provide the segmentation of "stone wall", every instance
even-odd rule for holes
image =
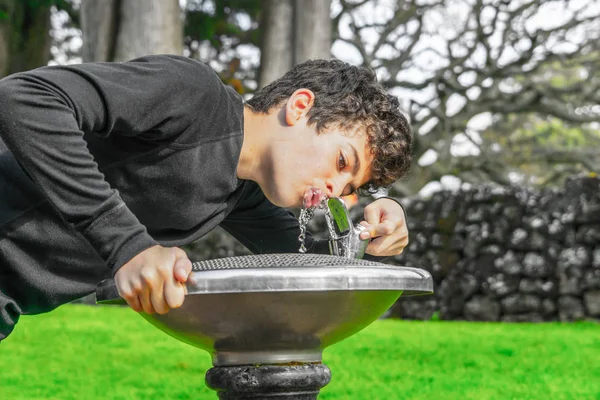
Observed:
[[[404,253],[387,262],[429,270],[434,279],[435,295],[402,298],[393,306],[387,315],[407,319],[429,319],[433,316],[446,320],[505,321],[570,321],[586,319],[600,320],[600,180],[594,176],[568,180],[562,190],[533,191],[522,189],[486,186],[458,192],[437,192],[429,199],[412,199],[405,204],[407,210],[410,242]]]
[[[600,320],[600,180],[596,178],[570,179],[563,189],[539,192],[523,189],[486,186],[458,192],[438,192],[429,199],[414,199],[402,201],[407,210],[410,242],[403,255],[387,259],[385,263],[422,268],[434,275],[434,295],[401,298],[388,312],[387,317],[428,320],[435,316],[447,320],[507,321],[572,321],[584,319]],[[198,241],[185,248],[193,261],[249,254],[241,244],[218,228]],[[326,237],[325,217],[317,213],[308,228],[317,237]],[[351,210],[355,220],[360,220],[363,209],[357,206]]]

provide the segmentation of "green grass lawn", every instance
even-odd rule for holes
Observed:
[[[600,325],[592,323],[558,324],[506,324],[381,320],[354,336],[325,350],[324,361],[332,371],[332,382],[322,390],[321,399],[578,399],[600,399]],[[92,307],[81,305],[66,305],[49,314],[22,318],[13,335],[0,344],[0,399],[156,399],[216,399],[216,395],[204,386],[204,374],[211,365],[208,354],[172,339],[149,324],[129,309],[116,307]]]

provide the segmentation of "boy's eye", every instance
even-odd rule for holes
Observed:
[[[347,163],[342,153],[339,154],[339,159],[338,161],[339,165],[339,169],[342,170],[346,168],[347,164]]]

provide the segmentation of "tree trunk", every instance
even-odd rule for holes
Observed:
[[[262,29],[261,58],[258,86],[263,87],[281,76],[295,65],[310,59],[324,58],[329,60],[332,38],[330,12],[331,0],[265,0],[261,24]]]
[[[51,38],[49,33],[50,29],[50,7],[49,2],[30,2],[18,0],[0,0],[0,78],[14,73],[31,69],[46,65],[50,59],[50,50]]]
[[[149,54],[183,54],[183,26],[179,0],[83,0],[81,9],[82,27],[84,41],[83,58],[84,62],[93,61],[125,61]]]
[[[331,0],[295,0],[294,21],[294,65],[304,62],[310,59],[327,59],[331,58],[332,27],[330,15]]]
[[[261,42],[261,56],[258,85],[261,88],[267,85],[276,79],[280,77],[293,66],[293,54],[291,50],[293,38],[292,34],[293,6],[293,0],[265,0],[262,13],[261,22],[262,35]]]
[[[101,61],[109,61],[113,59],[115,50],[116,40],[116,23],[118,15],[118,8],[119,0],[105,0],[101,1],[89,0],[83,0],[81,5],[80,14],[83,43],[82,50],[82,58],[83,62]]]

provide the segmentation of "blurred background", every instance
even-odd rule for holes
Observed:
[[[147,54],[178,53],[209,63],[226,82],[247,98],[299,62],[312,58],[338,58],[354,64],[371,66],[389,92],[398,96],[415,132],[414,165],[410,173],[386,191],[401,200],[407,208],[410,244],[405,253],[387,262],[428,269],[435,275],[436,295],[416,300],[401,300],[389,315],[420,319],[516,320],[521,321],[600,319],[600,187],[596,176],[600,163],[600,2],[593,0],[261,0],[0,0],[0,77],[45,65],[101,61],[123,61]],[[248,253],[240,244],[219,230],[185,248],[196,260]],[[310,228],[319,237],[323,237],[325,221],[317,215]],[[352,211],[359,220],[363,205],[373,199],[360,199]]]
[[[414,161],[410,174],[373,198],[387,193],[399,199],[406,209],[410,243],[401,256],[387,258],[386,263],[427,269],[434,276],[434,295],[399,299],[384,315],[365,330],[327,350],[323,359],[333,372],[333,380],[322,392],[323,399],[600,399],[600,181],[597,176],[600,167],[600,0],[0,0],[0,77],[41,66],[96,61],[124,61],[148,54],[181,54],[210,64],[225,82],[246,98],[300,62],[313,58],[334,58],[373,68],[388,91],[398,96],[415,132]],[[66,305],[50,313],[34,317],[24,316],[12,335],[0,347],[0,399],[146,398],[213,399],[216,395],[202,384],[202,376],[211,365],[209,354],[194,349],[163,334],[124,307]],[[219,229],[185,247],[193,261],[248,254],[241,244]],[[348,199],[356,222],[373,197]],[[308,228],[318,237],[326,237],[325,218],[317,213]],[[94,295],[80,301],[94,303]]]

